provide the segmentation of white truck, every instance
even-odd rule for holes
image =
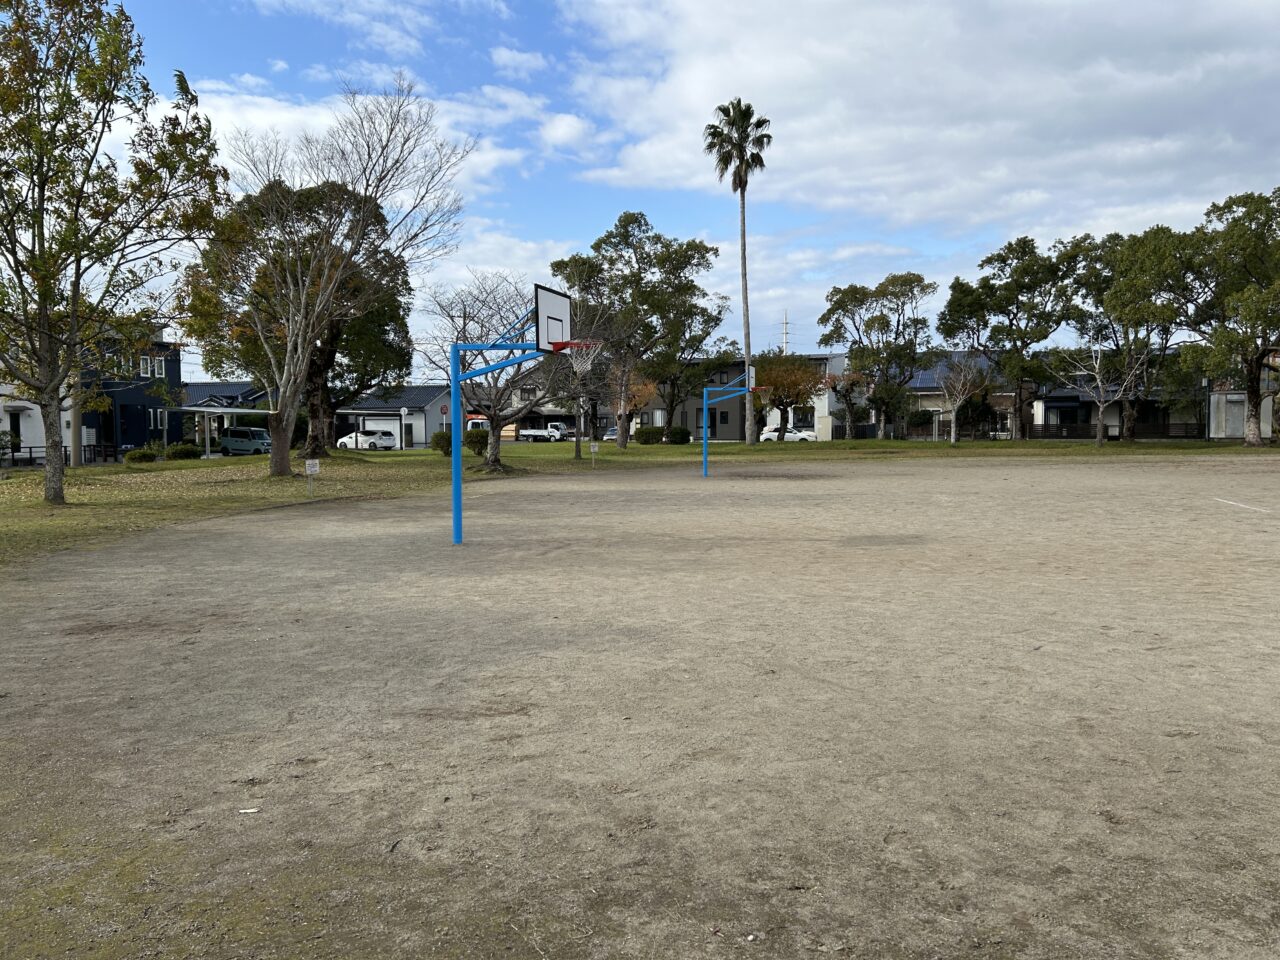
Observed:
[[[541,441],[556,442],[572,438],[572,433],[567,424],[556,422],[547,424],[546,429],[519,429],[518,439],[532,442]]]

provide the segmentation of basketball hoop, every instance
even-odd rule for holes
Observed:
[[[768,408],[772,392],[772,387],[753,387],[749,389],[753,395],[758,396],[763,406]]]
[[[589,372],[604,346],[604,341],[581,340],[583,341],[558,341],[551,344],[553,352],[557,353],[568,352],[569,358],[575,372],[578,376],[582,376]]]

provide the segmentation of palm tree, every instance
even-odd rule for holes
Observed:
[[[772,135],[767,132],[771,122],[763,116],[757,117],[752,105],[737,98],[716,107],[716,121],[706,126],[703,133],[705,153],[714,157],[718,179],[722,182],[727,174],[731,174],[731,188],[738,194],[740,210],[740,261],[745,363],[748,369],[752,363],[749,320],[746,241],[745,196],[749,178],[754,171],[764,169],[763,151],[772,143]],[[747,415],[747,444],[756,443],[756,426],[754,418]]]

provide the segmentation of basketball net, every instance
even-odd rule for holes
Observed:
[[[560,351],[567,352],[574,371],[580,377],[588,373],[604,346],[604,341],[568,341]]]

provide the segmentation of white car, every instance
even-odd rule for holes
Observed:
[[[398,448],[398,444],[395,434],[388,430],[380,430],[366,429],[357,431],[341,438],[337,442],[338,448],[343,449],[393,450]]]
[[[788,426],[784,439],[787,442],[816,442],[816,436],[812,431],[798,430]],[[760,441],[778,441],[779,427],[773,426],[762,430],[760,437]]]

